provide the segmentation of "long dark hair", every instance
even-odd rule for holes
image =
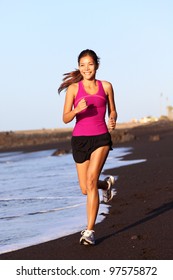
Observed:
[[[58,90],[59,95],[61,91],[68,88],[68,86],[72,84],[72,83],[76,83],[82,80],[83,78],[79,70],[77,69],[71,72],[67,73],[66,73],[62,76],[64,76],[63,81]],[[97,67],[99,66],[99,63],[100,59],[94,51],[89,49],[86,49],[81,52],[78,57],[78,66],[81,58],[88,55],[92,57]]]

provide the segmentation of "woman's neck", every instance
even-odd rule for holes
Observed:
[[[90,87],[91,88],[97,86],[97,81],[94,77],[94,79],[90,80],[83,79],[82,81],[84,86],[86,87]]]

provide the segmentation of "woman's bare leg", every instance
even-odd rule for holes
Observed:
[[[100,175],[101,171],[106,159],[109,152],[109,146],[105,146],[97,149],[93,152],[91,156],[87,174],[87,207],[88,225],[88,229],[91,230],[94,228],[95,222],[96,220],[99,207],[99,199],[98,186],[97,188],[98,183],[98,179]]]
[[[87,195],[87,172],[89,164],[89,160],[86,161],[82,163],[76,163],[76,167],[78,176],[79,183],[81,190],[84,195]]]
[[[89,160],[81,164],[76,164],[78,175],[80,186],[83,193],[83,194],[87,194],[87,209],[88,225],[87,229],[92,230],[94,227],[98,211],[99,205],[99,197],[97,183],[98,185],[98,179],[100,175],[103,166],[107,157],[109,150],[109,146],[105,146],[97,149],[93,152]],[[107,183],[105,181],[103,184],[106,190],[106,187]]]
[[[77,163],[76,166],[77,171],[78,175],[79,184],[82,192],[84,195],[87,195],[87,172],[89,164],[89,160],[88,160],[83,163]],[[107,181],[98,180],[97,183],[97,188],[99,189],[106,190],[108,188],[108,184]]]

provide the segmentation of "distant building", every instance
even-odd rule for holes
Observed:
[[[169,119],[172,120],[173,120],[173,106],[167,106],[167,114]]]
[[[143,123],[154,122],[158,121],[158,118],[151,116],[146,116],[148,117],[144,117],[140,119],[140,123]]]

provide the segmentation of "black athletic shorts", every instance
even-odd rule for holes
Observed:
[[[98,148],[104,146],[109,146],[111,151],[112,149],[112,145],[111,136],[109,132],[107,132],[107,133],[99,135],[93,136],[72,136],[71,140],[72,152],[74,160],[77,163],[82,163],[86,161],[87,160],[89,160],[92,153],[94,151]]]

